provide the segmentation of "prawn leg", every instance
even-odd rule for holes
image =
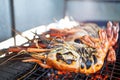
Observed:
[[[42,61],[37,59],[32,58],[30,59],[22,60],[22,62],[34,62],[38,64],[42,67],[46,68],[50,68],[52,67],[48,65],[43,63]]]

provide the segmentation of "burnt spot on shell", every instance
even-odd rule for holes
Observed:
[[[75,39],[74,42],[79,43],[81,42],[80,39]]]
[[[87,49],[87,48],[82,47],[78,49],[79,54],[84,57],[89,57],[90,55],[90,54]]]
[[[80,65],[81,69],[84,69],[85,65],[85,61],[83,57],[78,58],[81,60]]]
[[[85,48],[83,47],[81,49],[83,54],[85,52]]]
[[[64,61],[68,64],[70,64],[75,60],[70,59],[68,59]]]
[[[84,52],[85,54],[89,54],[87,50],[85,48]]]
[[[82,53],[82,49],[80,48],[78,48],[78,53]]]
[[[70,64],[74,61],[76,60],[72,59],[66,59],[66,61],[61,53],[57,53],[56,55],[57,61],[61,60],[65,62],[66,64]]]
[[[97,62],[97,59],[95,55],[93,55],[94,64],[98,63]]]
[[[56,55],[57,61],[61,60],[65,60],[64,59],[62,55],[63,54],[57,53]]]
[[[86,68],[89,69],[91,67],[92,63],[92,61],[91,60],[87,60],[85,64],[86,64]]]
[[[85,62],[85,60],[82,56],[82,62],[86,63]]]
[[[82,61],[81,65],[81,69],[84,69],[84,63]]]

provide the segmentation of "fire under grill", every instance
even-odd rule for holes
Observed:
[[[117,58],[115,63],[111,64],[107,64],[106,60],[105,63],[102,69],[98,72],[94,74],[89,75],[85,75],[80,73],[74,73],[64,72],[60,72],[54,69],[47,69],[43,68],[38,65],[34,63],[25,63],[21,62],[21,59],[26,58],[30,57],[29,56],[25,54],[26,55],[21,55],[11,59],[9,58],[15,55],[17,54],[15,53],[11,54],[6,56],[6,57],[0,59],[0,80],[120,80],[120,45],[119,47],[120,43],[120,38],[118,41],[118,46],[116,50],[116,52]],[[11,60],[8,60],[9,59]]]

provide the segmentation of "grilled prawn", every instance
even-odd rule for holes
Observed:
[[[108,52],[108,60],[111,61],[115,61],[115,50],[111,47],[114,46],[117,41],[118,38],[119,24],[117,23],[112,24],[111,22],[108,22],[107,27],[106,29],[102,29],[98,28],[96,29],[96,33],[92,35],[93,34],[86,34],[78,35],[82,33],[80,33],[80,29],[75,29],[67,30],[67,29],[62,31],[60,30],[53,29],[52,31],[60,32],[59,35],[54,33],[49,33],[50,35],[50,39],[53,37],[64,37],[64,39],[60,41],[58,39],[56,44],[56,41],[51,48],[51,50],[47,52],[41,52],[33,53],[29,53],[32,57],[32,59],[24,60],[22,61],[25,62],[35,62],[39,64],[41,66],[45,68],[53,68],[57,69],[61,71],[65,71],[72,72],[88,74],[94,73],[100,70],[102,67],[104,63],[105,58]],[[114,56],[110,56],[113,55],[114,55]],[[110,36],[111,35],[113,36]]]

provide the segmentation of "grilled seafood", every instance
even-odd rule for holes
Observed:
[[[29,54],[35,59],[23,60],[25,62],[35,62],[39,64],[41,66],[45,68],[55,68],[62,71],[77,72],[88,74],[93,73],[99,70],[102,66],[104,62],[104,59],[106,54],[104,53],[107,53],[103,51],[100,46],[96,49],[92,48],[94,49],[92,50],[88,48],[88,50],[91,50],[91,53],[87,53],[89,52],[85,49],[85,45],[84,47],[79,47],[78,49],[74,46],[76,45],[72,46],[71,44],[63,43],[65,44],[57,44],[57,46],[54,46],[54,49],[48,53],[37,53]],[[106,42],[106,45],[108,45],[108,42]],[[85,39],[83,38],[85,37],[81,38],[81,39]]]
[[[79,25],[79,26],[68,29],[51,29],[48,31],[40,35],[39,35],[35,33],[35,36],[38,36],[38,38],[34,38],[31,42],[30,40],[30,45],[26,47],[25,46],[13,47],[8,49],[8,52],[18,52],[21,54],[20,52],[25,51],[26,51],[27,54],[31,56],[31,58],[26,60],[23,60],[23,62],[35,62],[39,64],[41,66],[45,68],[53,68],[57,69],[61,71],[65,71],[72,72],[88,74],[94,73],[100,70],[102,67],[104,63],[105,57],[107,57],[107,60],[111,62],[114,62],[116,59],[115,51],[114,51],[113,47],[116,43],[118,38],[119,24],[117,23],[108,22],[107,24],[107,28],[106,29],[102,29],[100,28],[95,24],[91,23],[87,23]],[[108,53],[108,57],[107,55]]]
[[[77,31],[73,29],[74,30],[64,30],[64,31],[53,29],[53,31],[55,31],[58,33],[60,33],[56,35],[52,35],[56,33],[53,33],[49,35],[51,36],[49,39],[52,37],[63,37],[65,38],[60,41],[58,39],[57,42],[53,42],[53,46],[51,48],[50,46],[51,50],[50,52],[42,53],[44,52],[36,53],[28,53],[33,57],[32,59],[24,60],[22,61],[25,62],[35,62],[39,64],[41,66],[45,68],[54,68],[62,71],[66,71],[79,73],[89,74],[94,73],[100,70],[102,67],[104,63],[105,58],[107,55],[108,52],[108,56],[107,60],[112,62],[115,61],[116,57],[114,49],[112,48],[115,44],[116,43],[118,38],[119,24],[117,23],[112,24],[114,25],[110,25],[113,23],[109,22],[108,21],[107,28],[105,29],[101,29],[97,28],[96,31],[98,31],[95,36],[88,35],[84,34],[86,35],[79,36],[78,34],[80,30],[77,29]],[[67,35],[65,34],[61,36],[60,34],[61,32],[63,33],[67,33]],[[72,34],[73,37],[69,39],[69,38]],[[109,35],[113,35],[114,36],[109,36]],[[76,36],[77,34],[77,38]]]

